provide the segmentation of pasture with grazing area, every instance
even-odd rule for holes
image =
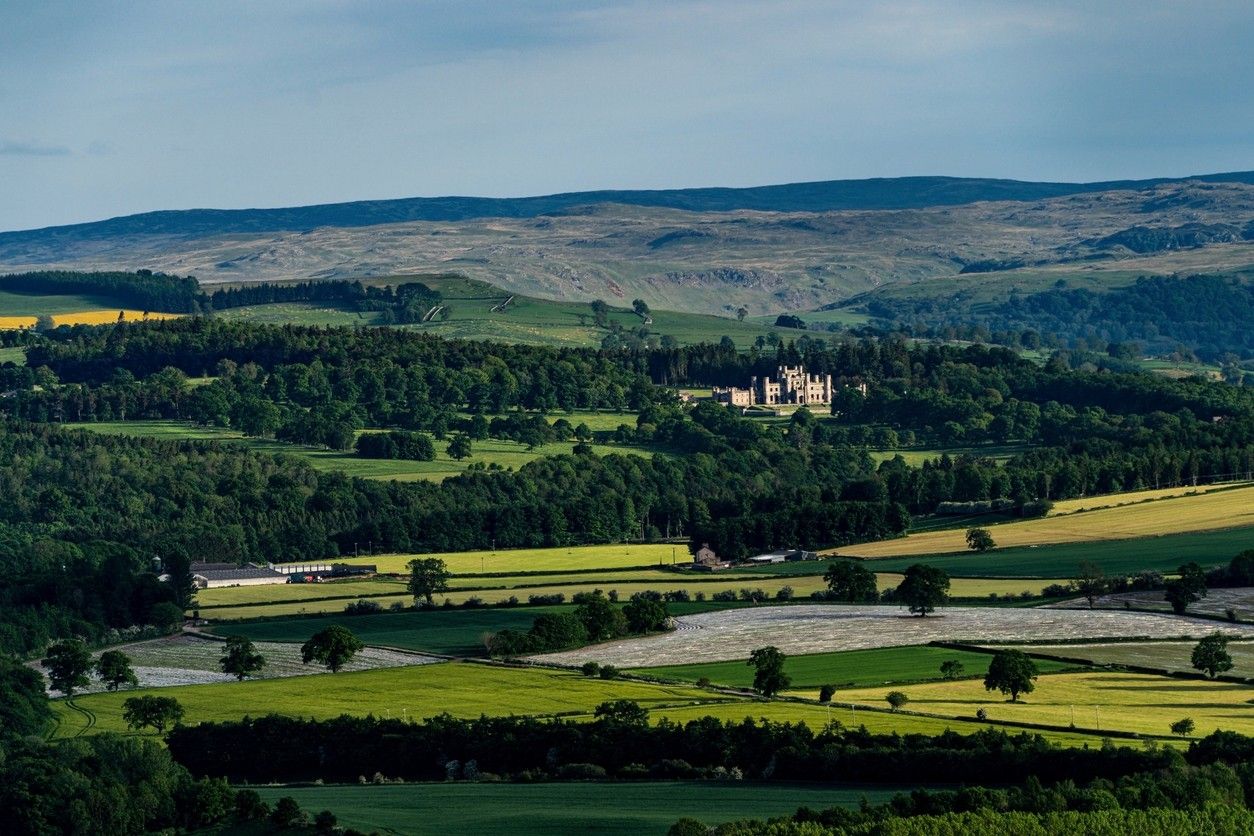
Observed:
[[[372,479],[406,481],[438,481],[460,473],[477,463],[516,469],[541,457],[572,453],[573,443],[553,443],[540,445],[530,451],[520,442],[497,439],[476,440],[472,442],[472,455],[458,462],[446,453],[447,442],[435,441],[436,457],[433,461],[363,458],[353,452],[310,447],[280,441],[245,436],[237,430],[162,420],[66,423],[67,427],[106,434],[162,438],[174,440],[216,441],[243,444],[259,452],[298,456],[319,470]],[[627,445],[591,444],[593,452],[598,455],[618,454],[653,455],[652,451]]]
[[[421,719],[445,713],[469,719],[485,715],[545,715],[591,713],[602,701],[632,699],[647,708],[717,701],[719,696],[690,686],[664,686],[631,681],[590,678],[575,672],[463,662],[443,663],[309,676],[92,694],[74,698],[72,707],[63,700],[53,702],[57,722],[56,737],[73,737],[85,729],[91,716],[90,732],[127,731],[122,715],[124,701],[129,697],[152,693],[177,699],[187,712],[183,722],[191,724],[270,714],[327,720],[344,714],[401,717]]]
[[[367,786],[261,787],[257,789],[268,803],[290,795],[306,810],[334,809],[341,825],[368,832],[403,833],[412,836],[479,836],[490,832],[518,836],[549,836],[560,833],[594,832],[603,836],[663,836],[677,819],[688,816],[713,824],[730,818],[792,815],[798,808],[856,807],[862,799],[881,804],[902,788],[889,786],[849,787],[803,784],[739,782],[734,784],[642,781],[623,782],[516,784],[452,783]]]
[[[977,643],[1015,641],[1027,638],[1058,641],[1087,638],[1158,638],[1199,637],[1219,628],[1233,636],[1254,636],[1254,625],[1218,625],[1214,622],[1164,615],[1129,612],[1047,609],[946,607],[927,617],[910,616],[904,607],[885,606],[801,605],[793,606],[764,606],[682,616],[675,632],[639,638],[632,638],[536,657],[544,661],[577,665],[589,660],[624,667],[649,667],[747,658],[753,649],[773,644],[789,655],[922,644],[938,641]]]
[[[987,526],[998,548],[1119,540],[1250,526],[1254,525],[1254,485],[1231,489],[1056,516]],[[955,529],[919,533],[899,539],[842,547],[832,552],[843,556],[870,558],[933,555],[966,551],[965,530]]]
[[[16,365],[25,365],[25,350],[20,347],[0,347],[0,365],[7,363],[12,363]]]
[[[909,646],[866,650],[788,656],[784,669],[791,678],[790,691],[800,696],[815,698],[814,691],[826,684],[843,687],[941,679],[940,665],[948,661],[959,661],[964,667],[963,677],[984,676],[992,654],[927,646]],[[720,662],[640,668],[633,671],[646,675],[690,681],[707,678],[714,684],[745,688],[753,687],[753,669],[744,659]],[[1059,670],[1074,666],[1041,660],[1042,670]]]
[[[1254,734],[1254,688],[1249,685],[1118,672],[1085,672],[1042,675],[1035,683],[1035,690],[1014,703],[997,691],[987,691],[980,680],[971,680],[903,685],[899,689],[909,697],[908,710],[946,716],[972,716],[983,707],[989,720],[1027,723],[1105,731],[1119,731],[1158,736],[1169,735],[1169,725],[1185,717],[1195,720],[1197,737],[1219,730]],[[840,691],[839,701],[884,705],[884,688]]]

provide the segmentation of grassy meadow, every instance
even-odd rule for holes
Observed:
[[[929,646],[900,647],[789,656],[785,664],[785,672],[793,679],[789,690],[799,696],[815,698],[817,689],[828,683],[839,688],[934,680],[941,678],[940,664],[953,660],[962,662],[967,677],[983,676],[993,655],[970,651],[959,651]],[[717,685],[752,688],[753,670],[745,661],[730,661],[644,668],[634,671],[646,675],[694,682],[703,677]],[[1073,666],[1041,660],[1038,665],[1042,671],[1059,671]]]
[[[352,452],[309,447],[279,441],[247,437],[234,429],[199,426],[177,421],[157,420],[66,423],[66,427],[107,434],[162,438],[174,440],[220,441],[243,444],[259,452],[298,456],[319,470],[344,473],[349,476],[382,480],[413,481],[437,481],[461,473],[475,463],[516,469],[541,457],[571,453],[572,443],[550,443],[529,450],[521,443],[506,440],[490,439],[472,442],[472,456],[460,461],[452,459],[445,451],[448,442],[435,441],[436,457],[433,461],[392,460],[363,458]],[[621,445],[592,444],[593,452],[598,455],[618,454],[653,455],[653,450]]]
[[[12,363],[16,365],[25,365],[25,350],[20,347],[0,347],[0,365],[7,363]]]
[[[1057,673],[1038,678],[1035,690],[1014,703],[999,693],[986,691],[980,679],[907,685],[895,688],[909,695],[907,710],[947,716],[973,717],[977,709],[984,708],[990,721],[1009,721],[1067,727],[1073,723],[1078,728],[1167,736],[1170,724],[1187,716],[1195,721],[1197,737],[1219,730],[1254,734],[1254,713],[1249,705],[1254,696],[1254,686],[1118,672]],[[837,700],[883,707],[887,690],[882,687],[841,691]]]
[[[740,782],[736,784],[636,781],[624,782],[513,784],[458,783],[311,787],[262,787],[257,789],[269,804],[284,796],[293,796],[305,811],[334,810],[341,825],[367,832],[404,833],[413,836],[476,836],[487,833],[506,833],[518,836],[549,836],[556,833],[591,832],[605,836],[664,836],[671,824],[681,817],[694,817],[711,824],[734,818],[792,815],[801,806],[823,809],[837,806],[856,807],[864,797],[872,803],[886,803],[899,789],[880,785],[868,788]]]
[[[1094,510],[987,526],[999,548],[1023,547],[1129,539],[1248,526],[1254,526],[1254,485],[1239,488]],[[961,529],[922,532],[899,539],[842,547],[831,552],[843,556],[869,558],[933,555],[966,551],[965,532]]]
[[[1184,562],[1195,561],[1204,566],[1227,564],[1233,556],[1254,545],[1254,526],[1203,532],[1114,540],[1104,540],[1006,549],[998,548],[983,554],[968,552],[934,556],[886,558],[873,560],[868,565],[876,571],[903,571],[911,564],[924,563],[941,567],[955,577],[1050,578],[1065,579],[1074,577],[1081,561],[1089,561],[1101,567],[1108,575],[1133,573],[1144,570],[1173,572]]]
[[[533,715],[588,714],[603,701],[629,698],[648,708],[716,701],[718,696],[690,686],[662,686],[626,680],[603,680],[572,672],[535,668],[517,668],[467,662],[450,662],[332,674],[93,694],[75,698],[71,707],[63,700],[53,702],[57,725],[54,737],[72,737],[84,732],[128,731],[121,715],[126,698],[151,692],[177,699],[186,711],[184,722],[191,724],[270,714],[327,720],[345,714],[402,717],[421,719],[444,713],[467,719],[484,715]]]
[[[421,281],[442,294],[445,309],[429,322],[394,326],[450,338],[499,341],[552,346],[599,346],[610,330],[596,325],[589,303],[551,300],[512,294],[488,283],[455,276],[391,277],[388,281]],[[680,344],[717,343],[725,336],[732,338],[740,349],[748,349],[757,339],[773,332],[784,337],[802,332],[774,327],[772,322],[744,321],[704,314],[662,310],[652,311],[652,323],[647,324],[629,308],[615,307],[609,312],[608,321],[632,332],[644,326],[652,337],[673,336]],[[378,312],[361,312],[333,305],[305,303],[278,303],[229,309],[218,313],[220,317],[258,323],[315,325],[366,326],[383,324]]]

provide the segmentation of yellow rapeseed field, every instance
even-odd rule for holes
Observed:
[[[987,526],[998,547],[1026,546],[1125,539],[1149,536],[1194,532],[1254,525],[1254,485],[1240,488],[1083,512]],[[839,548],[829,553],[845,556],[872,558],[964,552],[967,548],[964,529],[918,533],[902,538]]]
[[[119,320],[120,313],[126,321],[158,320],[178,318],[178,314],[152,312],[130,309],[109,309],[59,313],[52,315],[54,325],[92,325],[114,323]],[[36,325],[37,316],[0,316],[0,329],[6,330],[32,328]]]

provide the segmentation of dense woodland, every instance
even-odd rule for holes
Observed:
[[[998,333],[1028,334],[1032,342],[1062,348],[1139,342],[1147,352],[1167,356],[1182,346],[1204,360],[1215,362],[1254,358],[1254,334],[1248,325],[1254,320],[1254,284],[1247,278],[1197,274],[1186,277],[1142,276],[1130,285],[1103,292],[1068,287],[1065,278],[1049,290],[1028,294],[1013,293],[1008,300],[995,304],[979,303],[968,292],[945,297],[874,298],[866,303],[867,309],[882,327],[904,331],[919,337],[980,336],[984,339],[999,339]]]
[[[890,340],[807,341],[742,354],[723,344],[640,352],[560,349],[445,340],[401,331],[259,326],[199,319],[56,329],[27,347],[27,366],[0,366],[0,481],[9,500],[0,511],[0,595],[17,606],[0,608],[0,644],[30,653],[51,637],[75,633],[93,636],[131,624],[162,625],[171,602],[151,580],[153,566],[202,559],[237,561],[303,560],[360,550],[415,552],[542,546],[684,537],[732,559],[783,545],[810,548],[896,536],[940,503],[996,501],[1022,516],[1043,513],[1050,499],[1248,476],[1254,468],[1254,389],[1148,375],[1073,371],[1058,363],[1039,365],[1001,348],[925,346]],[[350,449],[361,427],[392,428],[360,451],[363,455],[427,457],[427,435],[505,436],[533,445],[569,439],[571,453],[537,460],[515,471],[477,468],[438,484],[363,481],[314,470],[295,458],[261,455],[233,445],[111,437],[57,429],[55,421],[178,418],[311,445]],[[843,388],[828,421],[802,410],[785,423],[765,424],[709,402],[686,408],[662,384],[716,384],[769,373],[782,361],[868,388]],[[591,407],[632,411],[626,427],[604,439],[650,448],[656,455],[592,455],[586,429],[540,418]],[[917,468],[895,458],[875,466],[866,449],[929,443],[980,445],[991,441],[1023,450],[1003,464],[975,455],[941,456]],[[205,385],[190,385],[188,375],[215,375]],[[126,582],[126,594],[97,592]]]

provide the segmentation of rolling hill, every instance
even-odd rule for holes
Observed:
[[[1061,276],[1089,277],[1101,288],[1129,284],[1139,276],[1240,270],[1254,264],[1254,172],[1173,179],[1075,184],[932,177],[794,184],[743,189],[587,192],[514,199],[446,197],[363,202],[280,209],[157,212],[67,227],[0,233],[0,270],[148,268],[196,276],[204,283],[321,278],[361,278],[428,272],[453,272],[529,296],[584,302],[601,297],[612,304],[643,297],[655,309],[729,315],[742,305],[754,316],[818,309],[863,294],[916,286],[930,296],[932,281],[951,295],[956,287],[1044,289]]]

